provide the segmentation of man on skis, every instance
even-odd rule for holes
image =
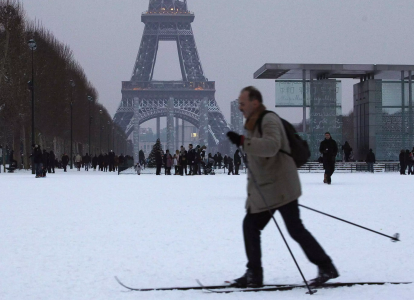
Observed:
[[[246,131],[246,136],[231,132],[227,134],[232,143],[238,147],[242,146],[247,156],[249,175],[248,179],[246,208],[247,212],[243,222],[243,230],[245,246],[248,261],[246,273],[231,284],[236,287],[247,287],[254,288],[263,286],[263,270],[261,262],[261,242],[260,238],[261,232],[271,219],[273,214],[278,210],[281,214],[290,235],[301,247],[310,261],[318,267],[318,276],[309,283],[313,285],[320,285],[332,278],[337,278],[339,275],[330,258],[312,235],[306,230],[300,218],[298,203],[298,199],[301,195],[301,187],[297,170],[294,160],[285,153],[290,153],[289,141],[280,118],[274,113],[265,113],[266,109],[264,105],[260,91],[253,87],[246,87],[241,92],[239,99],[239,108],[246,119],[245,127]],[[250,172],[255,175],[261,191],[267,203],[265,204],[251,178]],[[258,127],[258,123],[261,123],[261,133]]]

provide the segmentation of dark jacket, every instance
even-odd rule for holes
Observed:
[[[55,157],[56,159],[54,152],[52,151],[50,151],[49,158],[49,162],[48,162],[50,167],[54,167],[55,165]]]
[[[224,166],[225,164],[226,166],[229,162],[229,156],[228,158],[226,154],[223,159]]]
[[[64,165],[68,165],[69,161],[69,156],[65,154],[62,156],[62,164]]]
[[[187,156],[187,164],[192,165],[195,163],[196,155],[195,149],[190,149],[189,151],[188,149]]]
[[[162,165],[162,157],[160,152],[158,150],[155,154],[155,161],[157,165]]]
[[[108,156],[109,158],[109,163],[113,164],[115,160],[115,153],[112,151],[111,151]]]
[[[43,166],[47,166],[48,164],[49,157],[49,153],[46,152],[46,150],[43,150],[42,159]]]
[[[331,138],[329,139],[324,139],[320,144],[319,152],[323,154],[323,162],[325,163],[330,162],[330,163],[334,162],[338,152],[338,147],[336,141]]]
[[[95,153],[95,155],[92,159],[92,164],[95,168],[97,166],[98,162],[98,157],[96,155]]]
[[[399,161],[401,165],[406,165],[406,157],[405,152],[400,152],[399,157]]]
[[[236,165],[240,165],[241,163],[241,158],[239,153],[239,149],[238,151],[237,149],[234,155],[234,164]]]
[[[348,142],[344,142],[346,143],[342,146],[342,149],[346,155],[350,154],[352,151],[352,149]]]
[[[375,163],[376,161],[375,154],[371,151],[367,154],[366,159],[366,163]]]
[[[35,148],[33,153],[34,163],[42,163],[42,153],[39,147],[38,147],[36,148]]]

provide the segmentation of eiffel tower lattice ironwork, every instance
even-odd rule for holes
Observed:
[[[225,119],[215,99],[215,82],[210,81],[205,77],[197,49],[191,24],[196,16],[187,9],[187,1],[171,0],[149,0],[149,10],[143,13],[141,19],[145,27],[138,55],[135,64],[131,80],[122,82],[122,98],[121,103],[114,117],[114,121],[123,128],[128,135],[133,134],[134,148],[134,160],[138,160],[140,125],[148,120],[156,118],[159,125],[159,117],[167,117],[167,146],[172,153],[178,144],[178,127],[174,128],[174,118],[176,118],[176,127],[179,119],[186,121],[199,128],[199,144],[208,146],[210,152],[229,148],[225,135],[230,126]],[[153,75],[159,43],[161,41],[176,41],[182,77],[182,81],[153,81]]]

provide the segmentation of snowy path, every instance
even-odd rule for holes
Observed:
[[[0,299],[5,300],[122,299],[126,300],[151,299],[309,299],[304,290],[264,293],[205,294],[201,291],[147,292],[127,292],[114,281],[115,274],[129,286],[145,287],[192,286],[197,278],[206,284],[218,284],[243,274],[246,264],[241,229],[241,223],[244,216],[245,176],[198,176],[190,177],[145,175],[141,176],[72,171],[66,174],[60,170],[45,179],[34,179],[29,173],[0,174],[0,227],[1,233],[0,256]],[[304,223],[320,242],[333,260],[341,274],[340,281],[414,281],[414,239],[411,232],[414,227],[413,209],[414,176],[402,176],[395,174],[334,174],[332,186],[322,185],[322,174],[301,174],[304,196],[299,200],[304,204],[391,235],[399,231],[402,242],[394,244],[388,239],[309,211],[301,210]],[[300,283],[300,277],[274,225],[270,224],[263,232],[263,259],[266,283]],[[317,299],[413,299],[414,288],[413,284],[402,286],[365,286],[318,291]],[[308,280],[316,275],[316,268],[307,261],[299,247],[289,238],[287,238]],[[278,214],[277,219],[283,224]]]

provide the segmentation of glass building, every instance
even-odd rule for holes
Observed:
[[[374,150],[377,160],[388,161],[397,161],[401,149],[412,149],[414,145],[413,116],[413,96],[412,71],[414,71],[414,65],[327,64],[265,64],[255,72],[254,79],[276,79],[276,107],[301,107],[303,111],[302,129],[300,133],[310,144],[313,160],[319,156],[318,146],[323,137],[324,132],[329,131],[340,147],[342,143],[342,91],[341,82],[337,80],[343,78],[352,79],[359,79],[360,82],[354,85],[353,101],[354,113],[354,138],[352,142],[355,160],[364,160],[370,148]],[[310,112],[307,117],[307,108]]]

